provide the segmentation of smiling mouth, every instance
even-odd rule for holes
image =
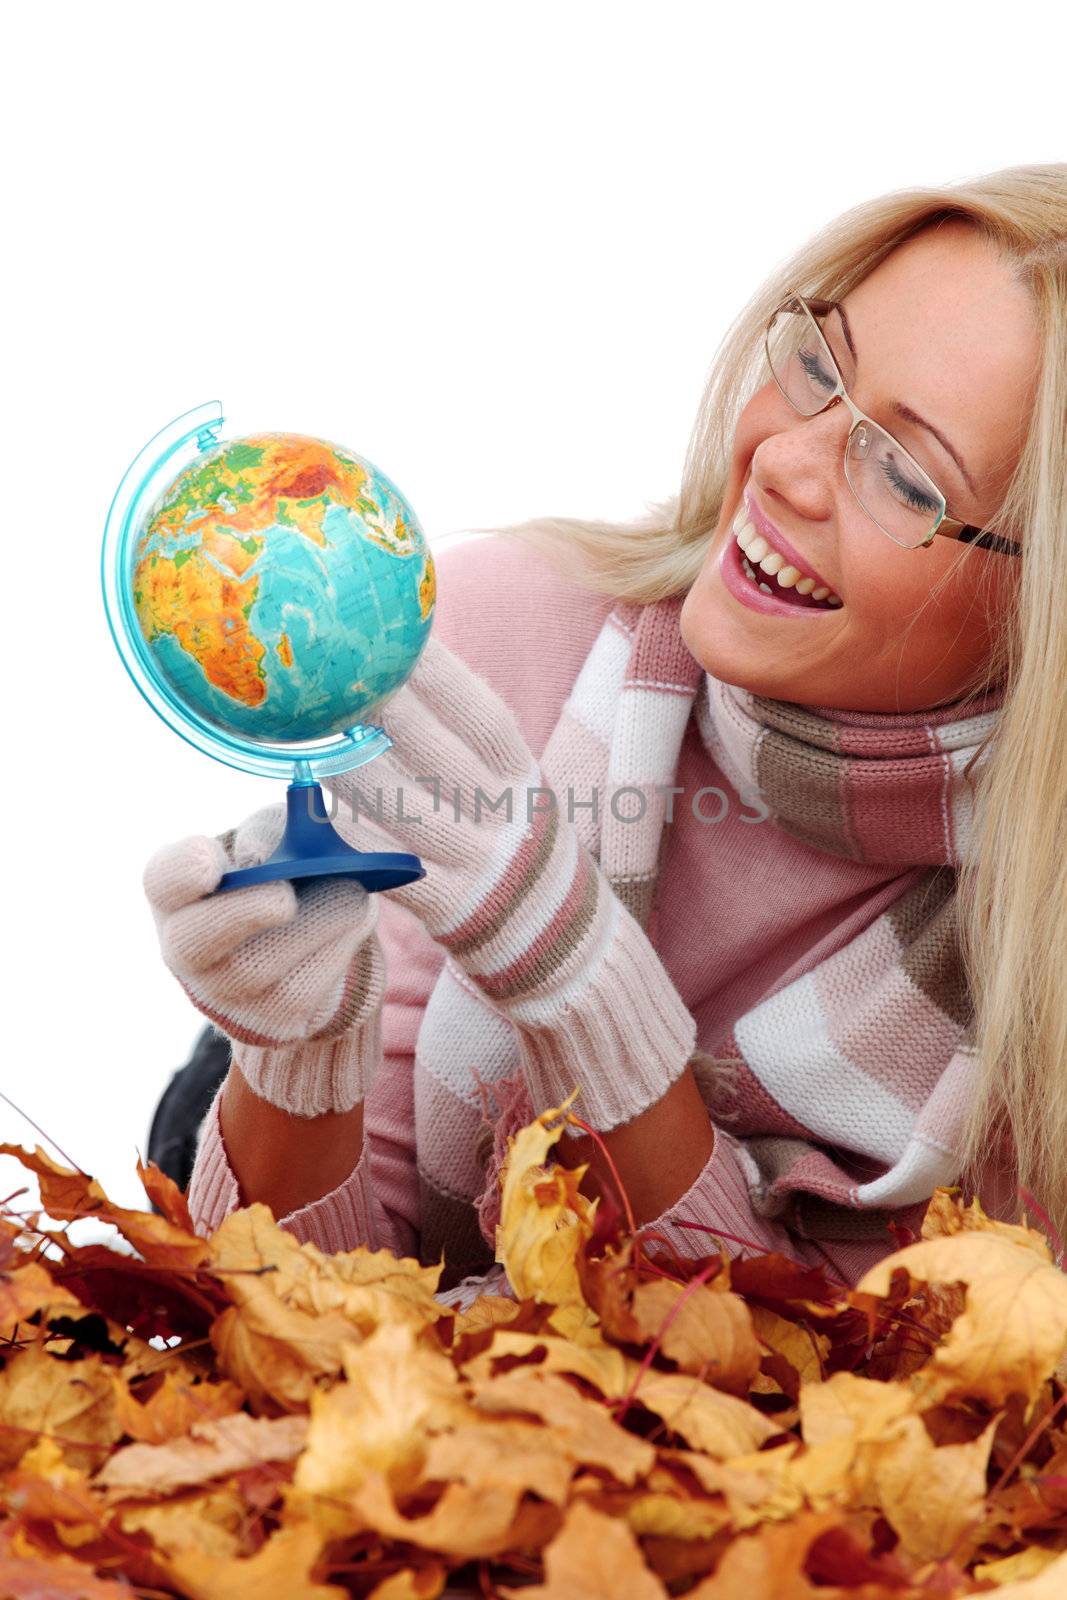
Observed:
[[[828,610],[839,609],[843,604],[841,598],[815,577],[787,561],[757,529],[750,515],[746,501],[742,500],[732,526],[732,536],[738,548],[741,568],[747,579],[760,591],[797,608]]]

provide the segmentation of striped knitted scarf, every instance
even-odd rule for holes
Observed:
[[[541,757],[546,780],[558,796],[599,794],[599,807],[575,807],[574,824],[618,896],[656,942],[655,894],[668,832],[668,799],[687,722],[692,715],[721,774],[749,807],[758,791],[773,824],[818,849],[853,860],[901,866],[902,896],[860,934],[805,974],[765,996],[691,1064],[712,1119],[741,1140],[754,1210],[813,1238],[861,1238],[884,1232],[886,1215],[919,1201],[959,1174],[955,1147],[974,1059],[973,1012],[958,951],[954,873],[970,824],[974,777],[963,770],[995,722],[1001,694],[923,714],[879,714],[812,708],[762,697],[716,680],[693,659],[679,633],[680,598],[643,606],[619,602],[605,620]],[[416,1052],[415,1097],[425,1258],[465,1235],[472,1263],[479,1255],[472,1206],[484,1241],[491,1242],[498,1213],[498,1172],[509,1134],[534,1116],[521,1074],[516,1034],[447,959],[426,1007]]]

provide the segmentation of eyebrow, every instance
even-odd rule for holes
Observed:
[[[895,401],[891,403],[892,412],[903,420],[923,428],[933,436],[956,464],[973,496],[979,498],[975,483],[962,459],[951,443],[941,431],[903,402]],[[858,357],[847,315],[843,306],[838,303],[836,307],[840,317],[845,340],[854,361],[858,364]]]

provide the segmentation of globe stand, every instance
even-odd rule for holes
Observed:
[[[317,877],[340,876],[356,878],[368,893],[398,888],[425,877],[425,869],[417,855],[406,852],[361,852],[348,845],[332,826],[327,815],[321,786],[312,779],[301,777],[290,784],[286,793],[287,817],[285,832],[273,854],[260,864],[225,872],[218,886],[219,891],[283,879],[298,880]]]

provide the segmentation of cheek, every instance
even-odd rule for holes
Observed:
[[[735,427],[732,452],[734,465],[746,467],[762,440],[777,432],[796,417],[786,405],[773,382],[769,379],[749,400],[741,412]]]

